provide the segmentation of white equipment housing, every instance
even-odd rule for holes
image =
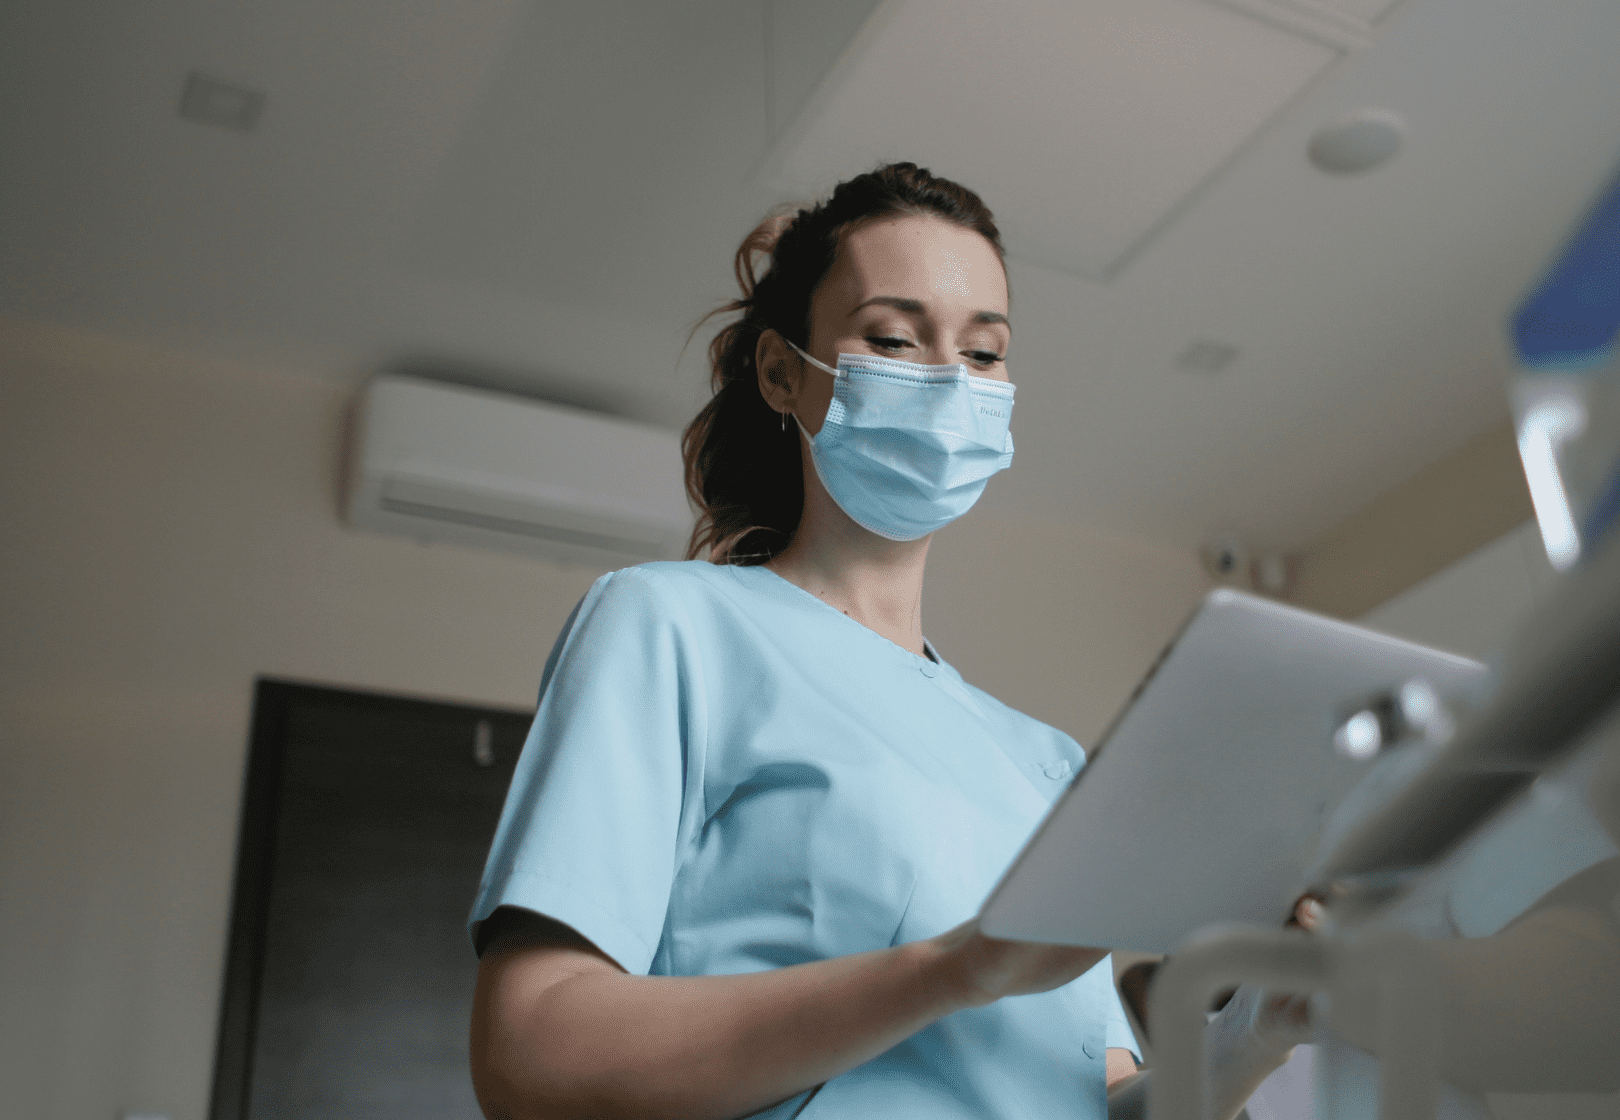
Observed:
[[[347,519],[352,525],[411,537],[497,547],[610,569],[644,561],[680,558],[693,522],[685,496],[678,436],[660,428],[521,398],[391,374],[374,379],[365,392],[358,415],[347,487]]]

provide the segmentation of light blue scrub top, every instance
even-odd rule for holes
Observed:
[[[468,929],[503,904],[525,908],[569,925],[634,975],[740,974],[867,951],[934,936],[970,918],[1085,757],[1074,739],[1008,707],[963,681],[954,669],[905,650],[765,568],[694,562],[645,564],[606,575],[595,583],[567,622],[544,668],[539,707],[509,791]],[[1105,1118],[1104,1049],[1135,1046],[1105,961],[1062,989],[952,1013],[867,1063],[759,1115],[902,1120]]]

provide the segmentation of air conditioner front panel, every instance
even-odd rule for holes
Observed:
[[[408,378],[380,377],[367,390],[348,492],[348,521],[358,526],[425,539],[504,548],[609,568],[653,559],[679,559],[693,523],[685,495],[678,437],[671,431],[523,399]]]

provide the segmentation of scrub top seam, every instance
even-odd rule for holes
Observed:
[[[697,674],[694,684],[702,700],[702,742],[697,744],[695,769],[693,762],[693,744],[688,744],[685,779],[689,789],[695,780],[699,812],[696,825],[688,827],[687,796],[683,793],[681,816],[678,838],[680,849],[675,867],[677,873],[688,861],[695,849],[696,837],[701,834],[701,824],[708,820],[707,791],[705,779],[709,747],[708,736],[712,721],[708,712],[709,692],[706,679],[702,672],[701,643],[691,640],[687,646],[692,652],[688,670]],[[673,584],[659,572],[649,567],[641,569],[658,584],[672,614],[678,614],[683,625],[681,633],[689,639],[695,637],[697,631]]]
[[[1044,764],[1026,763],[1010,751],[996,732],[965,683],[959,681],[956,688],[945,688],[941,690],[948,695],[981,726],[987,738],[992,741],[1003,756],[1039,795],[1051,802],[1049,795],[1050,787],[1039,782],[1031,771],[1032,766],[1042,769],[1044,775]],[[1072,737],[1060,732],[1073,741]],[[1080,748],[1083,757],[1084,749]]]

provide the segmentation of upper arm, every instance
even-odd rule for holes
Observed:
[[[566,925],[534,912],[503,905],[488,917],[480,929],[481,952],[471,1019],[470,1057],[472,1080],[480,1105],[491,1118],[513,1114],[508,1104],[522,1095],[526,1076],[535,1069],[533,1047],[543,1034],[541,1000],[547,989],[564,980],[587,973],[622,974],[624,970],[599,949]]]
[[[1134,1075],[1138,1072],[1135,1057],[1129,1049],[1110,1047],[1106,1049],[1105,1064],[1105,1082],[1107,1087],[1112,1088],[1117,1082]]]

